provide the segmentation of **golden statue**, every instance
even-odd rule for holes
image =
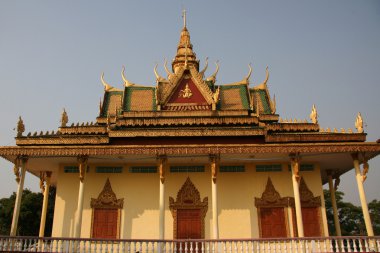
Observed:
[[[193,95],[190,89],[188,84],[187,83],[184,90],[180,90],[179,95],[179,97],[188,98],[189,98]]]

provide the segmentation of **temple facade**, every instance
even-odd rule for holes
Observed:
[[[121,74],[125,87],[117,88],[107,83],[102,73],[101,80],[104,86],[104,97],[99,106],[99,114],[94,122],[70,123],[67,111],[62,112],[60,127],[54,131],[24,134],[25,127],[20,117],[17,128],[16,146],[0,147],[0,155],[14,164],[14,171],[18,187],[11,231],[11,235],[16,235],[19,210],[26,172],[39,177],[45,195],[41,220],[40,238],[44,236],[47,201],[47,193],[51,185],[57,186],[52,237],[124,239],[190,239],[329,237],[322,185],[328,184],[333,197],[341,175],[352,169],[356,171],[356,178],[368,235],[373,236],[363,185],[368,171],[368,160],[380,154],[380,143],[366,142],[361,115],[357,115],[355,131],[349,130],[323,129],[319,126],[317,108],[313,106],[308,120],[282,119],[276,112],[276,100],[271,97],[268,87],[269,72],[267,67],[266,77],[261,84],[254,85],[250,84],[251,66],[247,66],[247,75],[235,83],[221,84],[217,82],[218,62],[213,74],[206,78],[207,60],[202,69],[191,42],[185,19],[176,53],[169,69],[165,61],[166,77],[160,76],[155,68],[156,83],[149,85],[136,84],[126,78],[124,67]],[[336,226],[339,230],[339,220],[333,198]]]

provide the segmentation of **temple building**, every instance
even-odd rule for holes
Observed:
[[[323,191],[323,184],[329,184],[335,215],[335,224],[339,230],[339,218],[335,207],[334,193],[341,175],[354,168],[368,236],[374,236],[363,186],[368,170],[368,160],[380,154],[380,143],[366,141],[361,114],[357,115],[355,131],[348,129],[323,129],[319,126],[317,108],[311,104],[310,120],[282,119],[276,112],[276,101],[268,90],[269,69],[263,82],[255,85],[250,83],[252,68],[248,64],[246,76],[234,83],[221,84],[217,82],[218,62],[212,76],[204,76],[208,65],[207,61],[201,65],[194,51],[185,17],[175,57],[169,67],[165,64],[166,77],[161,76],[154,67],[156,84],[139,85],[127,79],[123,67],[121,75],[125,87],[117,88],[108,83],[102,73],[101,81],[104,86],[104,97],[99,106],[99,113],[94,122],[71,123],[67,112],[63,110],[60,127],[54,131],[26,134],[21,116],[17,127],[16,146],[0,147],[0,156],[13,163],[18,190],[10,235],[16,235],[21,199],[26,172],[39,177],[45,196],[42,211],[40,237],[44,236],[48,192],[51,185],[57,186],[52,237],[123,239],[190,239],[325,237],[329,236]]]

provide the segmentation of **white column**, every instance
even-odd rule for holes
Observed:
[[[353,154],[353,160],[355,171],[356,179],[358,187],[359,195],[361,203],[363,214],[368,237],[369,236],[374,236],[374,234],[368,209],[366,197],[363,184],[363,177],[361,174],[360,170],[360,166],[358,158],[358,154]]]
[[[159,164],[160,180],[159,185],[160,183],[159,194],[159,238],[160,240],[164,240],[165,234],[165,187],[164,183],[165,179],[165,173],[167,162],[167,160],[166,156],[163,156],[159,157]]]
[[[45,182],[46,184],[44,189],[43,202],[41,216],[40,226],[39,233],[39,237],[44,237],[45,226],[46,222],[46,218],[48,203],[48,199],[50,186],[51,172],[44,172],[45,176]]]
[[[78,239],[81,235],[82,216],[83,210],[84,187],[84,183],[85,175],[87,167],[87,157],[85,156],[81,156],[78,158],[79,164],[79,171],[80,175],[79,176],[80,180],[79,185],[78,200],[78,204],[77,208],[76,215],[74,230],[74,237]]]
[[[18,178],[18,174],[16,177],[16,181],[18,181],[18,188],[17,190],[15,203],[11,227],[10,236],[16,236],[20,209],[22,196],[23,192],[24,182],[26,171],[26,167],[28,159],[25,157],[21,157],[23,158],[17,158],[15,162],[15,170],[17,166],[17,175],[18,173],[18,166],[20,159],[22,163],[21,166],[21,174]]]
[[[294,196],[295,203],[296,219],[297,223],[298,237],[304,237],[303,223],[302,216],[301,205],[299,189],[299,183],[300,179],[299,172],[299,163],[300,159],[297,155],[291,158],[292,180]]]
[[[212,178],[211,182],[212,186],[212,221],[213,239],[219,239],[218,218],[218,211],[217,190],[217,173],[219,169],[219,160],[217,156],[211,154],[210,159],[210,163]]]
[[[341,236],[341,231],[339,219],[338,215],[338,211],[336,202],[335,189],[333,185],[332,177],[331,173],[328,177],[329,188],[331,200],[333,211],[334,219],[334,223],[336,231],[336,235],[339,236]]]
[[[290,235],[291,237],[295,237],[293,223],[294,225],[293,219],[292,208],[290,207],[285,208],[287,209],[288,222]]]

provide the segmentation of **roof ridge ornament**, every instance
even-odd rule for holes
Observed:
[[[111,90],[113,87],[104,80],[104,72],[102,72],[101,77],[101,81],[104,87],[104,90],[107,91]]]
[[[252,73],[252,68],[251,63],[248,64],[249,70],[248,75],[242,80],[244,80],[248,83],[246,84],[249,84],[249,80]]]
[[[360,112],[358,112],[355,123],[355,128],[357,129],[358,133],[362,133],[364,132],[363,125],[363,120]]]
[[[21,117],[20,115],[19,118],[17,125],[17,137],[22,137],[22,135],[25,130],[25,126]]]
[[[204,68],[199,72],[201,75],[203,79],[206,69],[207,71],[208,65],[208,57],[206,57],[205,64]]]
[[[68,122],[68,116],[66,110],[65,112],[65,108],[63,108],[63,111],[61,115],[61,127],[66,127]]]
[[[126,79],[124,72],[125,70],[125,66],[122,66],[122,68],[121,75],[124,82],[124,86],[127,87],[133,86],[135,84],[130,82]]]
[[[156,62],[155,68],[154,66],[154,71],[156,78],[156,82],[163,82],[167,80],[158,74],[157,69],[158,64]]]
[[[219,70],[219,61],[216,61],[215,63],[216,65],[216,69],[214,73],[209,77],[205,80],[209,81],[213,81],[215,84],[216,80],[216,76]]]
[[[167,60],[165,57],[164,64],[164,68],[168,76],[169,79],[170,77],[170,76],[174,75],[172,74],[174,73],[170,72],[167,66]]]
[[[312,123],[317,124],[318,124],[318,114],[315,104],[313,104],[312,109],[310,116],[310,120],[311,118]]]

